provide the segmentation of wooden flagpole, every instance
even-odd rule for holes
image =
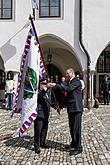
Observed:
[[[38,42],[41,55],[45,69],[47,73],[47,77],[49,78],[49,76],[47,68],[45,64],[45,63],[42,52],[39,42],[37,33],[35,27],[33,19],[34,19],[30,14],[29,19],[31,22],[32,27],[35,35],[36,41]],[[52,92],[55,102],[57,111],[60,116],[60,110],[59,105],[56,99],[55,93],[54,92],[52,88]]]

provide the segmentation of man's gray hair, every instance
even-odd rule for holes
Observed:
[[[74,69],[72,68],[71,68],[66,69],[72,72],[75,73]]]

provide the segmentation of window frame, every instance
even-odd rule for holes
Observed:
[[[10,8],[6,8],[3,6],[4,0],[1,0],[1,9],[0,7],[1,11],[0,10],[1,14],[0,20],[12,20],[13,18],[13,0],[10,0],[11,2]],[[10,17],[8,18],[9,17],[4,17],[4,14],[3,14],[6,9],[10,9]]]
[[[58,7],[56,6],[51,6],[50,4],[50,0],[48,0],[49,2],[49,6],[45,6],[43,7],[48,7],[49,9],[48,8],[49,14],[48,16],[41,16],[41,8],[42,8],[41,4],[41,0],[39,0],[39,18],[61,18],[61,0],[59,0],[59,6],[58,4],[59,11],[58,12],[58,16],[51,16],[50,13],[51,7]]]

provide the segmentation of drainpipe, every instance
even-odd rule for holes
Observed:
[[[90,64],[91,62],[90,57],[83,43],[82,38],[82,0],[79,0],[79,41],[81,46],[87,57],[87,108],[90,109],[91,108],[90,93]]]

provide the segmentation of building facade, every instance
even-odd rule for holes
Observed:
[[[109,31],[110,27],[109,18],[110,12],[109,8],[110,2],[109,0],[104,1],[96,0],[97,1],[87,0],[38,0],[37,8],[33,5],[32,0],[0,0],[0,37],[1,35],[0,44],[0,100],[4,100],[4,90],[5,78],[8,71],[13,71],[15,82],[17,79],[20,67],[20,62],[24,47],[26,38],[30,27],[29,22],[29,15],[33,14],[35,18],[35,26],[39,39],[40,44],[50,77],[52,78],[64,76],[66,69],[72,67],[76,72],[80,72],[83,76],[85,84],[85,98],[87,106],[91,108],[94,97],[100,97],[100,84],[102,80],[104,75],[107,74],[110,76],[110,33]]]

